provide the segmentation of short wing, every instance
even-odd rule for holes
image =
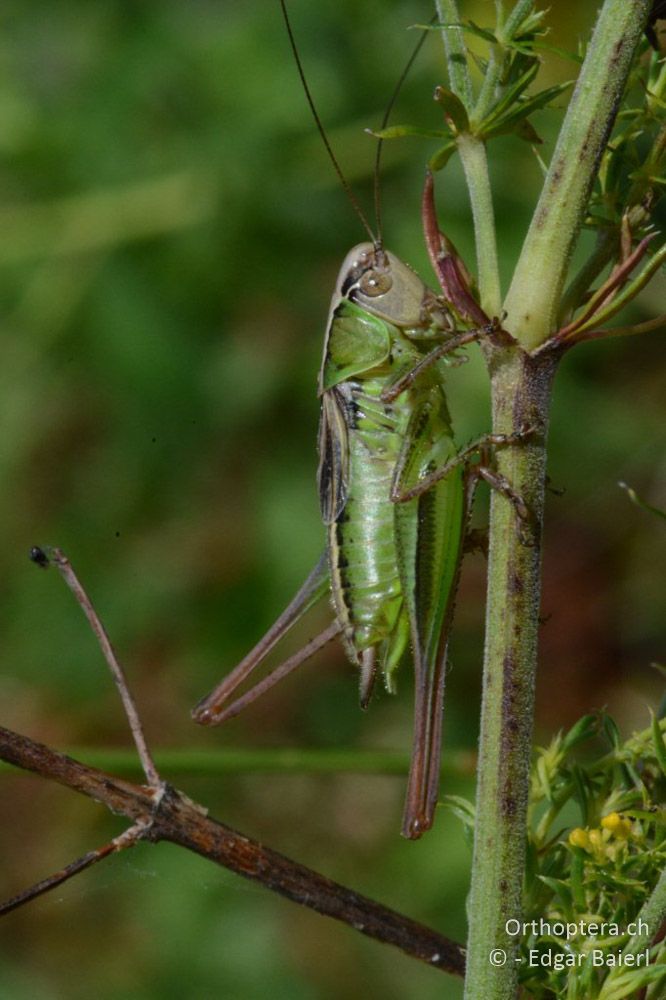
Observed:
[[[351,403],[346,400],[342,389],[334,388],[323,393],[319,432],[319,463],[317,475],[317,481],[321,513],[324,524],[329,525],[335,522],[344,509],[349,489],[348,409]]]

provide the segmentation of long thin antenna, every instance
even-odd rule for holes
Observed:
[[[286,5],[286,0],[280,0],[280,4],[294,58],[305,94],[318,130],[332,164],[352,206],[369,236],[376,248],[381,248],[381,242],[372,230],[362,209],[335,156],[318,113],[306,79],[303,67],[296,44]]]
[[[387,106],[379,129],[382,131],[386,128],[395,103],[405,81],[428,35],[428,29],[424,29],[415,47],[398,80]],[[380,244],[382,240],[381,195],[380,184],[380,171],[381,157],[384,140],[380,138],[377,142],[374,171],[374,194],[375,222]],[[435,15],[428,24],[432,24],[438,19]]]

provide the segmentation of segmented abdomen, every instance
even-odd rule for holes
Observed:
[[[351,400],[348,425],[349,485],[346,503],[337,520],[329,526],[329,555],[333,601],[339,622],[343,625],[345,642],[349,654],[356,662],[359,652],[390,638],[402,608],[402,593],[398,572],[394,524],[394,508],[390,496],[393,474],[405,431],[406,417],[401,408],[382,404],[378,398],[385,382],[373,378],[362,382],[350,381],[347,385]]]

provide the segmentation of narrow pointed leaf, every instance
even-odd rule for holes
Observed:
[[[572,83],[568,82],[563,84],[556,85],[522,101],[518,105],[514,105],[507,113],[501,116],[490,116],[490,127],[482,126],[484,136],[488,137],[509,132],[517,131],[518,125],[536,111],[542,109],[549,104],[566,89],[570,87]]]
[[[460,796],[454,795],[443,795],[440,800],[440,804],[450,810],[464,825],[472,831],[474,827],[475,811],[473,804],[468,800]]]
[[[659,722],[655,714],[651,711],[652,725],[652,731],[655,748],[655,754],[663,775],[666,776],[666,746]]]
[[[512,131],[512,133],[522,140],[534,145],[541,145],[543,141],[529,120],[526,119],[518,123]]]
[[[459,133],[469,131],[469,121],[467,112],[461,100],[451,91],[439,85],[435,90],[434,99],[442,108],[448,123]]]
[[[612,749],[615,750],[619,749],[621,743],[619,730],[616,723],[610,716],[604,715],[601,720],[602,726],[602,730]]]
[[[366,132],[376,138],[385,140],[390,139],[401,138],[407,136],[416,136],[426,138],[445,138],[451,134],[449,132],[441,129],[437,130],[423,128],[406,124],[400,125],[390,126],[384,129],[365,129]]]
[[[534,51],[541,51],[553,54],[581,65],[583,61],[583,56],[538,40],[535,40],[528,43],[513,42],[507,47],[528,55],[532,55]]]
[[[466,31],[494,44],[498,43],[496,36],[488,30],[484,29],[469,20],[468,22],[440,22],[428,24],[414,24],[409,27],[422,31],[439,31],[451,29],[456,29]]]
[[[625,482],[619,482],[618,486],[625,490],[630,500],[637,506],[661,518],[666,519],[666,511],[649,504],[640,497],[633,488],[629,487]]]
[[[604,308],[600,310],[578,328],[576,332],[580,333],[605,322],[627,305],[650,280],[653,275],[666,259],[666,244],[656,252],[643,269],[625,288],[622,293],[618,295]]]
[[[437,151],[431,158],[428,163],[428,167],[432,172],[436,172],[442,169],[447,163],[456,150],[456,146],[455,141],[452,140]]]
[[[534,79],[539,70],[539,65],[538,61],[534,60],[524,73],[510,86],[506,89],[491,111],[484,120],[483,125],[489,125],[493,123],[504,115],[506,111],[514,106],[520,96]]]
[[[498,44],[498,40],[494,34],[490,31],[481,27],[474,22],[470,20],[460,25],[463,30],[475,35],[493,44]]]
[[[584,716],[576,722],[562,740],[562,749],[567,752],[580,743],[589,739],[597,733],[598,729],[598,717],[594,714],[589,714]]]

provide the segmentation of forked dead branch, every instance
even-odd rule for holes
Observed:
[[[0,905],[0,916],[9,913],[121,850],[125,850],[142,841],[154,842],[167,841],[185,848],[318,913],[335,918],[367,936],[399,948],[407,954],[447,973],[464,975],[464,949],[454,941],[266,847],[208,816],[208,810],[160,778],[144,737],[138,713],[119,662],[100,619],[66,556],[57,548],[48,555],[38,547],[31,549],[31,557],[39,566],[56,565],[81,606],[100,645],[118,689],[147,779],[146,785],[136,785],[86,765],[29,738],[0,727],[0,760],[63,785],[106,806],[113,813],[127,817],[132,823],[125,832],[103,846],[88,853]]]

